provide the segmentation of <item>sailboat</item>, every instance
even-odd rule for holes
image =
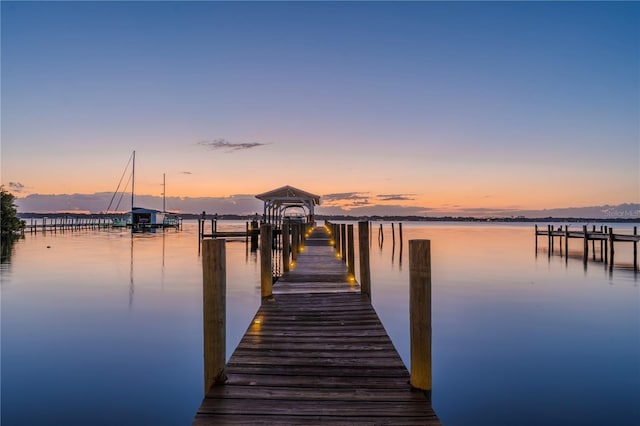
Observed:
[[[163,174],[163,211],[139,207],[135,207],[135,152],[134,150],[119,182],[118,187],[109,205],[109,209],[112,205],[126,172],[131,164],[131,172],[130,176],[131,186],[131,209],[128,216],[113,219],[112,226],[117,227],[131,227],[132,232],[155,231],[156,228],[176,227],[178,230],[182,219],[176,214],[166,212],[166,174]],[[128,186],[129,182],[128,180],[124,187],[116,208],[117,210],[125,190]]]
[[[117,212],[125,192],[130,182],[131,182],[131,206],[133,211],[134,193],[135,171],[135,150],[134,150],[125,168],[115,191],[106,210],[108,214],[113,206]],[[112,227],[124,228],[132,225],[132,221],[131,212],[128,215],[112,218]],[[127,181],[122,189],[122,193],[120,190],[121,185],[130,164],[132,164],[132,171]],[[117,196],[118,198],[117,202],[114,207],[114,204]]]
[[[162,210],[163,216],[163,228],[172,227],[180,229],[182,219],[179,215],[174,213],[170,213],[166,211],[166,175],[167,174],[163,173],[163,212]]]

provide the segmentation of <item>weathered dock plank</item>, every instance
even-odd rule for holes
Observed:
[[[305,243],[304,251],[298,255],[295,267],[273,285],[273,296],[265,299],[226,366],[227,382],[213,386],[207,392],[194,421],[193,425],[234,424],[305,425],[322,423],[350,425],[357,424],[440,425],[427,393],[412,389],[409,383],[410,376],[371,304],[367,295],[360,293],[358,285],[329,245],[330,239],[324,228],[317,228]]]

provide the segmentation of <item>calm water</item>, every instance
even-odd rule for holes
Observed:
[[[616,267],[611,270],[600,262],[582,263],[582,241],[571,240],[569,259],[546,255],[546,240],[541,239],[538,253],[534,247],[533,224],[404,224],[404,249],[392,244],[390,226],[385,223],[385,241],[380,249],[374,228],[371,251],[373,303],[403,359],[408,365],[408,239],[427,238],[432,240],[433,293],[433,406],[446,425],[640,424],[640,276],[632,270],[632,244],[623,243],[616,247]],[[15,244],[9,261],[2,264],[1,371],[2,425],[41,425],[120,424],[189,425],[202,398],[201,273],[195,223],[185,223],[184,231],[133,236],[125,231],[86,231],[29,235]],[[228,355],[233,351],[260,302],[258,258],[240,240],[227,243]],[[219,227],[244,229],[244,222],[220,223]],[[614,225],[614,229],[630,229],[629,225]]]

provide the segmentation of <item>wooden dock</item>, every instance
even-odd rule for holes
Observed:
[[[572,230],[566,225],[557,229],[550,225],[545,228],[540,228],[535,224],[536,252],[538,248],[538,236],[546,236],[548,240],[548,253],[550,257],[555,251],[555,238],[559,239],[559,247],[560,255],[563,255],[563,237],[564,239],[564,253],[568,258],[569,246],[569,239],[579,239],[583,241],[583,260],[586,264],[589,258],[589,242],[591,242],[591,251],[594,261],[596,256],[596,242],[599,242],[600,259],[606,263],[613,267],[615,256],[615,242],[629,242],[633,244],[633,266],[634,270],[638,270],[638,242],[640,242],[640,236],[635,225],[633,229],[633,234],[615,233],[612,227],[602,226],[597,230],[595,224],[590,231],[586,225],[583,225],[582,230]]]
[[[108,228],[112,227],[112,220],[108,218],[84,217],[68,216],[62,217],[43,217],[38,224],[32,217],[28,223],[25,219],[25,227],[23,231],[36,234],[40,232],[44,233],[49,232],[57,233],[58,232]]]
[[[210,387],[205,377],[206,395],[194,420],[193,425],[246,424],[256,425],[367,424],[440,425],[430,401],[430,364],[428,390],[415,389],[409,383],[413,378],[403,363],[372,306],[368,294],[362,292],[349,268],[333,249],[331,236],[324,226],[312,230],[300,248],[292,267],[273,286],[271,295],[265,298],[240,343],[224,367],[212,373],[219,380]],[[207,345],[205,341],[205,376],[207,372]],[[205,317],[205,339],[207,334]]]

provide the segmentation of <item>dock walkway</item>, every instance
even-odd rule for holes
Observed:
[[[226,365],[227,381],[221,385],[215,385],[207,392],[195,418],[193,425],[234,424],[271,425],[345,424],[365,424],[440,425],[439,421],[432,408],[429,397],[424,392],[412,389],[409,383],[409,374],[366,295],[360,293],[359,286],[349,274],[343,262],[335,256],[327,229],[315,228],[305,243],[303,252],[299,254],[294,268],[273,285],[273,296],[264,300],[247,331]]]

